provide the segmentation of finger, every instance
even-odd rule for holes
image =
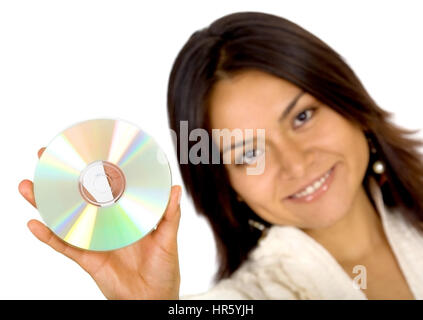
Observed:
[[[66,243],[60,238],[51,230],[46,226],[38,220],[32,219],[26,224],[35,237],[42,242],[46,244],[58,252],[64,254],[64,255],[78,263],[81,258],[83,254],[83,251]]]
[[[169,200],[168,205],[160,222],[156,230],[153,235],[160,237],[165,237],[169,241],[173,242],[176,240],[177,232],[179,225],[180,217],[181,213],[180,208],[180,196],[183,188],[177,185],[172,187],[171,192],[171,196]]]
[[[26,179],[22,181],[21,181],[18,187],[18,189],[21,194],[29,203],[35,207],[36,207],[36,205],[33,190],[33,185],[32,181]]]
[[[46,147],[43,147],[39,149],[38,154],[38,158],[40,158],[44,151],[45,151]]]
[[[180,199],[182,191],[182,188],[178,185],[174,186],[173,185],[171,192],[172,192],[171,197],[169,201],[168,206],[165,212],[163,219],[164,221],[172,224],[173,225],[177,227],[179,222],[180,214]]]

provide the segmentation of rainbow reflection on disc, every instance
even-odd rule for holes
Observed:
[[[125,121],[112,119],[95,119],[82,122],[68,128],[56,136],[47,147],[41,156],[35,171],[34,184],[35,202],[44,222],[59,237],[73,246],[88,250],[103,251],[118,249],[129,245],[141,239],[156,227],[163,215],[169,199],[172,182],[170,169],[166,156],[154,139],[135,125]]]

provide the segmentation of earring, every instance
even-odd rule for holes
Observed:
[[[380,186],[384,184],[385,183],[387,179],[385,174],[385,164],[382,160],[378,159],[373,163],[372,167],[373,171],[375,174],[380,176],[379,179],[379,184]],[[369,143],[369,147],[372,154],[376,156],[377,151],[371,139],[368,137],[367,139]]]
[[[385,171],[385,166],[383,162],[380,160],[378,160],[373,163],[373,167],[372,167],[374,172],[379,175],[384,173]]]
[[[373,163],[373,164],[372,168],[374,172],[375,173],[379,175],[383,174],[385,171],[385,165],[383,161],[379,159]],[[368,142],[369,142],[369,146],[371,153],[375,155],[377,152],[377,151],[371,139],[369,138],[367,138]]]
[[[248,221],[249,225],[261,231],[264,231],[266,229],[265,225],[264,225],[261,223],[252,219],[249,219]]]

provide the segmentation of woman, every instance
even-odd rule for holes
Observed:
[[[423,180],[423,161],[417,149],[423,143],[406,136],[414,132],[397,127],[389,121],[390,114],[376,105],[353,72],[338,54],[319,39],[288,20],[265,13],[245,12],[227,15],[192,35],[177,57],[170,76],[168,92],[168,106],[170,126],[179,136],[181,121],[187,121],[189,130],[204,128],[213,136],[210,147],[218,151],[221,159],[229,153],[236,162],[220,163],[179,164],[186,189],[193,199],[197,211],[209,220],[217,242],[220,265],[214,288],[205,293],[180,298],[219,299],[423,299]],[[155,231],[133,245],[110,253],[93,253],[71,248],[38,221],[30,220],[29,227],[38,238],[79,263],[95,280],[107,298],[179,298],[179,273],[176,238],[180,213],[176,197],[179,187],[173,187],[172,194],[164,219]],[[255,138],[242,144],[220,143],[220,137],[212,134],[213,129],[253,130]],[[33,204],[32,183],[26,180],[20,184],[20,192]],[[261,174],[246,174],[246,168],[264,164]],[[257,133],[264,128],[265,139]],[[190,149],[196,141],[188,141]]]

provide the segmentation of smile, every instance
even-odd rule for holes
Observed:
[[[329,187],[334,175],[333,173],[336,166],[333,166],[331,169],[318,179],[317,179],[306,187],[298,192],[288,197],[287,199],[292,200],[298,202],[298,201],[303,202],[309,202],[315,199],[325,192]]]

